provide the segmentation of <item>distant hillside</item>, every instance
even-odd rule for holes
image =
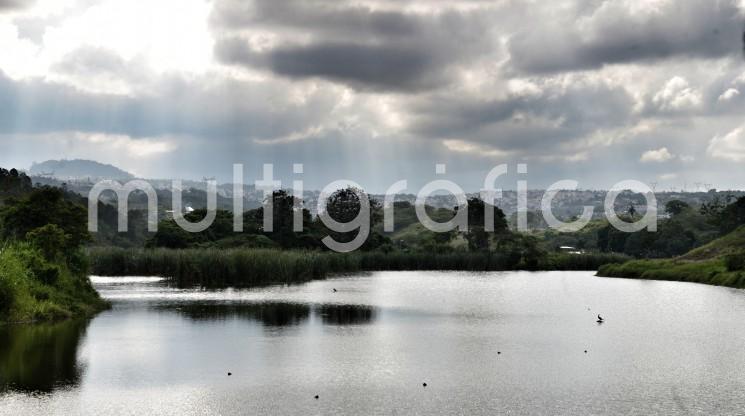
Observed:
[[[691,282],[733,287],[745,289],[745,225],[735,231],[677,258],[662,260],[637,260],[619,264],[612,264],[601,266],[597,276],[653,280],[665,280]]]
[[[84,179],[88,178],[92,179],[133,179],[133,175],[114,166],[100,163],[88,160],[76,159],[74,160],[51,160],[40,163],[34,163],[31,167],[29,173],[33,176],[51,176],[61,179]]]
[[[697,261],[714,259],[736,252],[745,250],[745,225],[736,230],[701,247],[695,249],[680,257],[679,260],[684,260]]]

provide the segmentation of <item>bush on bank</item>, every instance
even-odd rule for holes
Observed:
[[[10,243],[0,251],[0,322],[22,322],[56,320],[91,315],[105,308],[107,304],[101,299],[91,285],[87,275],[87,267],[84,253],[80,252],[69,263],[48,260],[40,250],[27,243]]]

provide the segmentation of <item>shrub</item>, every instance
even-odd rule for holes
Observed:
[[[728,271],[733,272],[738,271],[745,270],[745,250],[743,250],[738,252],[729,254],[725,256],[725,264]]]
[[[31,270],[36,280],[46,285],[55,285],[59,279],[61,272],[60,267],[56,265],[52,264],[44,263],[38,263],[31,265]]]
[[[69,238],[65,233],[63,229],[54,224],[48,224],[42,227],[34,229],[26,234],[26,240],[29,242],[41,252],[47,260],[52,261],[56,259],[62,252],[63,247],[65,247]]]

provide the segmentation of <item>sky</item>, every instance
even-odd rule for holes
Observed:
[[[607,189],[619,181],[633,179],[655,185],[655,189],[697,189],[709,184],[720,189],[745,189],[745,67],[743,39],[745,0],[411,0],[0,0],[0,166],[28,169],[35,160],[84,158],[112,164],[146,178],[231,179],[233,163],[243,163],[248,181],[260,176],[264,162],[275,164],[275,174],[290,187],[293,163],[303,163],[305,189],[319,189],[335,179],[354,180],[371,192],[383,192],[394,182],[406,178],[412,192],[433,179],[449,178],[468,191],[480,190],[488,170],[507,163],[513,173],[498,185],[513,190],[517,179],[528,180],[530,188],[541,188],[563,179],[575,179],[581,188]],[[528,175],[514,175],[518,162],[528,164]],[[435,175],[435,165],[447,165],[446,175]]]

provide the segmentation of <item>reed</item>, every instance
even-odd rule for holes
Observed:
[[[393,252],[358,252],[346,254],[317,251],[258,249],[187,249],[181,250],[153,249],[90,248],[90,253],[92,272],[97,275],[110,276],[159,276],[169,278],[180,286],[229,287],[249,287],[276,284],[287,284],[300,283],[335,275],[372,271],[440,270],[449,271],[494,271],[515,270],[528,268],[513,256],[494,253],[455,252],[445,254]],[[626,261],[625,257],[613,255],[553,255],[545,258],[529,270],[596,270],[601,264]]]

